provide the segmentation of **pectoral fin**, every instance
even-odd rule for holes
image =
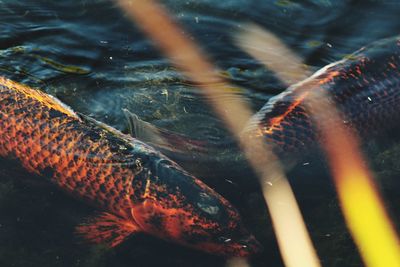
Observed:
[[[80,225],[76,227],[76,233],[87,241],[98,244],[104,244],[110,247],[114,247],[118,245],[127,239],[131,235],[135,233],[141,231],[139,227],[134,221],[119,217],[109,213],[103,213],[98,216],[89,220],[88,222]]]

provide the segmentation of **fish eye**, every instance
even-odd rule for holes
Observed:
[[[215,215],[218,214],[219,210],[219,207],[217,206],[204,205],[203,203],[199,202],[198,201],[197,206],[205,212],[211,215]]]
[[[199,201],[197,202],[197,206],[203,211],[210,215],[214,216],[218,214],[219,214],[220,209],[218,204],[214,198],[203,192],[202,191],[199,195]]]

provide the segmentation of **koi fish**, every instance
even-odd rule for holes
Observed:
[[[330,99],[342,114],[342,120],[344,125],[355,130],[363,138],[379,133],[396,125],[400,118],[398,107],[400,100],[400,36],[381,40],[361,49],[344,59],[326,66],[305,80],[291,86],[283,92],[272,98],[252,117],[244,134],[253,135],[262,135],[267,143],[273,145],[277,153],[285,156],[289,154],[296,155],[307,153],[315,146],[319,138],[313,122],[304,104],[316,95],[311,93],[316,90],[323,90],[329,95]],[[329,118],[329,110],[326,114]]]
[[[0,76],[0,156],[17,160],[25,169],[46,179],[66,192],[103,211],[100,215],[77,227],[77,232],[88,240],[97,243],[103,243],[113,248],[137,232],[144,232],[157,237],[211,253],[229,256],[247,256],[258,251],[260,246],[256,239],[243,226],[238,211],[225,199],[202,182],[185,171],[173,161],[146,144],[84,115],[78,114],[55,98],[40,91],[4,78]]]

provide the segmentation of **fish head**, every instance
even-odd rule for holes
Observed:
[[[188,173],[175,163],[161,155],[160,157],[152,158],[150,163],[144,165],[142,171],[137,175],[133,184],[136,198],[132,203],[132,216],[141,229],[150,234],[203,251],[228,257],[239,256],[246,257],[261,250],[261,246],[255,238],[244,227],[238,212],[228,201],[205,184]]]

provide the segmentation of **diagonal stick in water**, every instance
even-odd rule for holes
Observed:
[[[272,33],[255,24],[248,23],[241,26],[244,30],[237,33],[234,38],[237,45],[253,57],[265,65],[268,69],[273,71],[280,79],[284,83],[289,86],[305,79],[313,73],[309,69],[303,62],[302,58],[299,57],[278,38]]]
[[[314,249],[312,245],[299,209],[294,197],[293,193],[278,161],[269,148],[261,138],[248,139],[240,134],[252,113],[244,101],[231,94],[232,87],[217,75],[213,66],[199,48],[188,38],[183,35],[181,30],[169,17],[165,10],[155,2],[150,0],[138,0],[134,1],[124,0],[115,0],[125,11],[142,29],[164,53],[183,73],[200,87],[217,113],[225,122],[239,142],[249,161],[259,176],[273,220],[274,227],[278,237],[279,243],[286,265],[295,267],[300,266],[316,267],[320,265]],[[292,233],[296,238],[288,238]],[[282,209],[282,202],[286,208]]]

